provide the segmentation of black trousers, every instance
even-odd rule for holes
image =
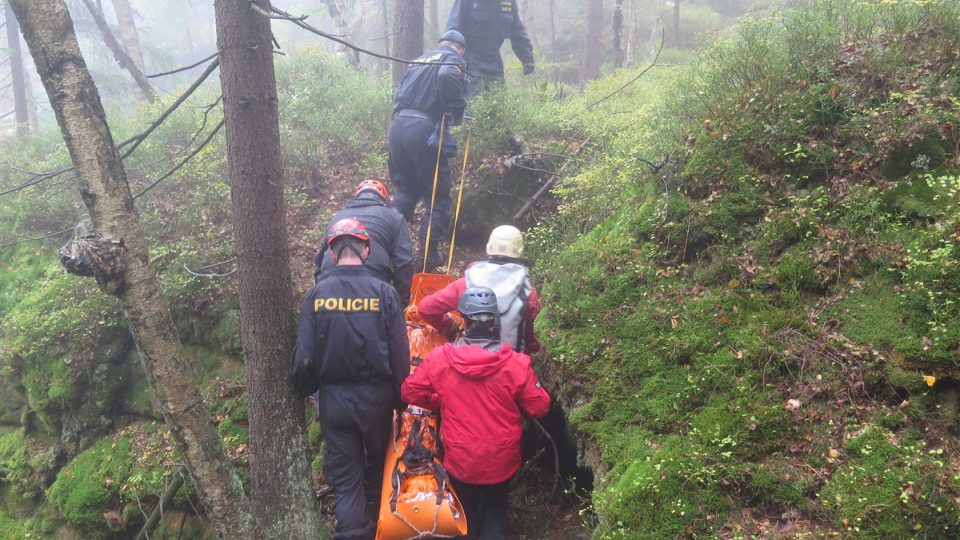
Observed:
[[[427,211],[419,231],[420,244],[428,261],[428,270],[441,264],[437,250],[438,243],[448,237],[451,204],[450,191],[450,168],[446,158],[440,158],[438,181],[432,215],[429,211],[433,192],[433,182],[437,164],[437,150],[429,147],[426,142],[436,127],[432,121],[414,117],[398,116],[391,122],[388,133],[389,151],[388,170],[394,190],[392,207],[402,214],[409,224],[412,219],[418,202],[422,201]],[[432,221],[430,246],[425,245],[428,224]]]
[[[467,484],[451,477],[451,481],[467,517],[468,534],[461,538],[472,540],[476,539],[489,540],[505,540],[509,497],[510,480],[498,484],[488,485]]]
[[[319,393],[318,418],[322,429],[324,444],[323,474],[326,482],[333,488],[335,513],[337,520],[334,539],[373,540],[377,524],[372,518],[379,503],[385,454],[389,441],[393,403],[393,391],[390,384],[382,385],[322,385]]]

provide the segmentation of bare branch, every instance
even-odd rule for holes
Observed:
[[[33,241],[37,241],[49,238],[73,231],[73,227],[71,227],[66,229],[47,234],[39,237],[23,238],[17,240],[4,243],[0,244],[0,248],[4,248],[14,246],[19,244]]]
[[[225,278],[230,276],[237,272],[237,267],[225,273],[200,273],[192,270],[184,263],[182,267],[188,274],[198,277],[209,278]]]
[[[194,68],[218,56],[220,52],[216,52],[193,64],[165,72],[148,75],[145,76],[149,79],[152,78],[157,78],[174,74],[189,70]]]
[[[462,63],[450,62],[425,62],[413,60],[407,60],[375,52],[353,45],[345,40],[323,31],[305,22],[306,16],[296,17],[274,6],[271,7],[272,12],[277,15],[271,15],[251,1],[251,9],[265,16],[275,19],[286,20],[291,22],[300,27],[317,35],[341,44],[359,53],[365,54],[373,57],[406,64],[431,65],[453,65],[462,67]]]
[[[636,76],[612,92],[592,103],[587,106],[586,109],[590,109],[617,94],[640,79],[644,74],[657,65],[657,61],[664,46],[664,33],[662,29],[661,34],[661,40],[660,45],[654,58],[650,65],[649,65]]]
[[[556,180],[570,162],[572,160],[567,160],[556,172],[550,172],[551,176],[544,184],[512,217],[512,221],[516,222],[522,218],[533,206],[536,201],[552,187]],[[574,158],[584,149],[589,142],[592,136],[588,136],[582,141],[580,146],[574,154]]]
[[[132,198],[136,199],[143,195],[152,189],[162,181],[172,175],[181,168],[201,151],[223,127],[225,123],[225,120],[221,120],[218,125],[214,128],[205,140],[187,156],[169,171],[147,186]]]
[[[237,256],[229,259],[222,261],[210,264],[203,267],[197,269],[197,272],[199,272],[222,266],[233,263],[237,261]]]
[[[219,65],[219,60],[215,58],[208,66],[183,94],[176,100],[143,132],[119,144],[117,148],[122,148],[132,143],[134,145],[122,154],[122,158],[126,158],[156,129],[191,95],[196,91],[209,76]]]

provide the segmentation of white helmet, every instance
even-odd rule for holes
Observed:
[[[491,232],[486,248],[486,253],[491,256],[505,256],[515,258],[521,258],[523,250],[523,240],[521,231],[515,227],[508,225],[502,225],[497,227]]]

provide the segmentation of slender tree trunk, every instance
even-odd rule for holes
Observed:
[[[327,8],[332,20],[335,33],[341,36],[345,36],[345,39],[350,40],[350,27],[346,17],[345,8],[343,0],[322,0]],[[334,48],[335,56],[355,67],[358,67],[358,63],[351,49],[340,43],[335,43]]]
[[[615,69],[622,67],[624,62],[624,48],[622,43],[624,34],[623,29],[623,0],[615,0],[613,16],[613,32],[614,66]]]
[[[91,248],[111,268],[94,271],[100,284],[105,276],[116,283],[116,274],[121,275],[122,283],[107,291],[119,298],[149,381],[156,393],[158,406],[172,431],[212,522],[222,538],[256,538],[244,491],[228,460],[219,437],[192,375],[192,369],[176,336],[168,302],[163,296],[149,257],[121,160],[109,129],[97,89],[83,59],[64,0],[11,0],[80,180],[80,195],[88,209],[97,236],[91,242],[112,247],[109,253],[95,247]]]
[[[394,38],[393,42],[394,56],[412,61],[423,53],[424,19],[424,0],[398,0],[396,5],[393,30]],[[405,73],[407,66],[401,63],[394,63],[392,68],[393,82],[394,87],[398,86]]]
[[[535,2],[530,0],[523,0],[523,8],[521,12],[525,27],[536,51],[540,49],[538,38],[538,33],[536,29],[536,19],[534,7]]]
[[[128,0],[112,0],[117,17],[121,38],[124,44],[126,51],[136,66],[142,73],[146,73],[146,69],[138,35],[132,11]]]
[[[215,0],[219,56],[227,134],[229,175],[238,267],[242,341],[246,372],[251,446],[252,508],[260,530],[265,538],[320,538],[323,528],[309,464],[303,402],[289,384],[287,374],[296,332],[294,308],[296,303],[291,280],[279,132],[277,94],[272,51],[270,19],[249,8],[249,0]],[[269,0],[256,1],[265,12],[270,12]]]
[[[437,38],[442,34],[443,30],[440,26],[439,19],[439,0],[430,0],[430,10],[429,8],[430,26],[431,38]]]
[[[23,66],[19,27],[9,3],[4,2],[7,40],[9,51],[9,60],[11,71],[11,83],[13,88],[15,112],[16,129],[18,136],[25,135],[30,129],[30,120],[27,99],[27,89],[25,73]]]
[[[680,21],[680,0],[674,0],[674,8],[673,12],[674,18],[674,43],[675,47],[679,49],[681,46]]]
[[[98,6],[94,4],[94,0],[82,0],[85,6],[91,15],[105,43],[112,53],[119,65],[130,73],[137,85],[137,94],[141,101],[152,102],[156,100],[156,96],[147,78],[117,41]]]
[[[551,49],[552,53],[555,58],[558,56],[557,43],[556,20],[556,9],[555,0],[550,0],[550,19],[551,41]]]
[[[600,74],[601,58],[601,40],[603,17],[603,0],[588,0],[586,20],[587,26],[584,46],[582,76],[583,81],[599,78]]]

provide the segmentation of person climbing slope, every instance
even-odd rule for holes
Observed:
[[[388,169],[395,191],[392,207],[401,213],[409,224],[412,220],[417,203],[422,200],[427,210],[421,225],[419,237],[428,272],[441,265],[437,247],[438,239],[445,238],[449,227],[450,211],[450,170],[447,159],[457,154],[456,144],[448,128],[462,122],[465,109],[465,87],[462,56],[465,50],[465,40],[459,32],[451,31],[442,35],[435,50],[416,59],[429,64],[411,64],[399,85],[393,100],[394,117],[388,131],[389,153]],[[430,246],[425,246],[428,226],[432,228]],[[435,201],[430,201],[433,197],[435,175],[437,179]],[[442,148],[438,164],[438,146]]]
[[[387,206],[390,198],[388,189],[382,182],[368,178],[357,185],[353,198],[349,200],[344,208],[335,214],[328,225],[326,239],[334,225],[344,219],[351,218],[359,220],[364,224],[371,243],[370,255],[363,263],[379,278],[393,285],[399,295],[402,305],[406,307],[410,297],[410,286],[413,273],[413,256],[409,229],[403,217],[395,210]],[[335,266],[331,251],[325,242],[315,257],[315,281],[322,274]]]
[[[508,225],[497,226],[491,233],[486,248],[488,259],[471,263],[467,268],[463,277],[421,300],[417,307],[420,316],[427,322],[445,334],[450,335],[455,332],[453,319],[446,315],[457,307],[458,300],[465,289],[475,286],[485,286],[495,291],[499,306],[499,339],[518,352],[532,353],[540,349],[534,333],[534,322],[540,310],[540,300],[536,290],[531,283],[528,269],[521,258],[523,250],[522,233],[515,227]]]
[[[400,384],[409,373],[409,350],[402,305],[394,288],[377,277],[363,263],[370,255],[370,238],[362,222],[345,218],[332,226],[327,242],[336,266],[323,274],[304,296],[290,374],[294,386],[303,398],[318,390],[318,417],[324,440],[323,472],[325,481],[333,488],[337,522],[334,539],[373,539],[375,530],[374,518],[378,507],[384,461],[391,428],[392,411],[400,406]]]
[[[438,411],[442,419],[440,431],[444,446],[444,464],[466,513],[468,532],[466,538],[505,539],[510,479],[521,465],[520,439],[523,426],[522,410],[536,419],[545,416],[551,407],[551,398],[539,383],[528,355],[516,352],[507,343],[501,343],[497,326],[499,307],[494,291],[486,287],[468,287],[460,297],[457,307],[464,318],[466,328],[461,340],[434,349],[402,385],[401,396],[408,403]]]

